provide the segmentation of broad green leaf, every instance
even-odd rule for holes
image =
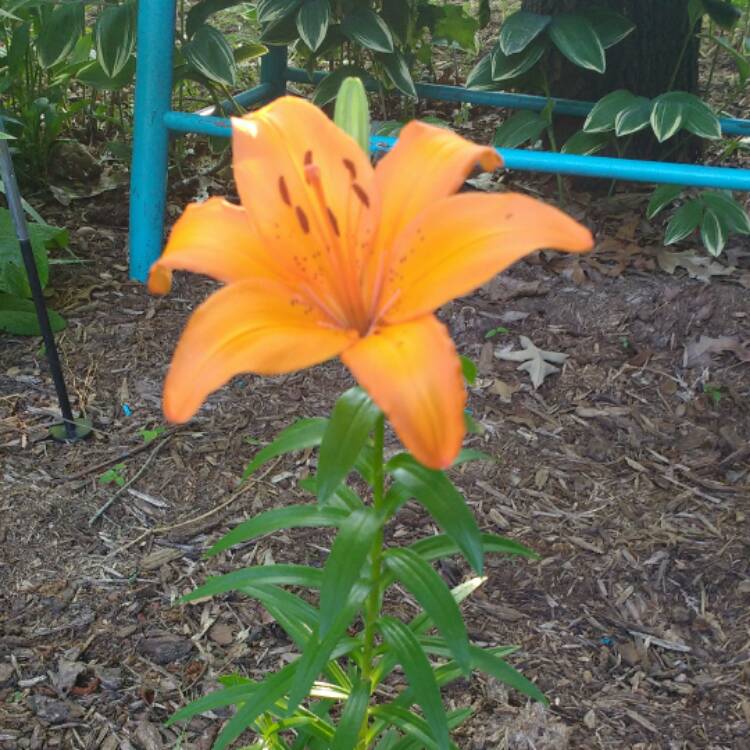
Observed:
[[[722,36],[713,35],[709,38],[726,52],[733,60],[737,68],[740,78],[740,82],[743,86],[750,77],[750,59],[745,55],[740,52]]]
[[[341,29],[346,36],[366,48],[377,52],[390,53],[394,51],[393,37],[386,23],[380,16],[370,9],[365,7],[357,7],[345,16],[341,24]]]
[[[353,513],[341,523],[339,530],[323,570],[320,597],[320,635],[324,638],[333,625],[336,615],[342,610],[349,599],[354,585],[359,579],[374,537],[381,529],[382,521],[372,508],[364,508]]]
[[[711,255],[716,257],[720,255],[726,245],[727,237],[727,227],[725,221],[711,209],[706,209],[701,224],[701,237],[704,245]]]
[[[395,37],[404,45],[409,46],[416,27],[416,20],[413,10],[413,6],[409,1],[399,0],[383,0],[381,15]]]
[[[75,74],[76,80],[99,91],[112,91],[120,89],[128,85],[133,81],[135,73],[135,57],[131,56],[124,67],[115,78],[110,78],[105,72],[98,61],[96,60],[80,68]]]
[[[592,25],[596,34],[605,50],[613,46],[633,32],[636,28],[635,24],[620,14],[606,9],[587,9],[580,12]]]
[[[537,113],[528,111],[520,111],[511,116],[497,128],[493,141],[494,146],[500,148],[517,148],[529,141],[534,144],[548,126],[547,121]]]
[[[664,245],[671,245],[689,236],[702,222],[704,210],[704,205],[702,201],[695,199],[689,201],[679,208],[677,212],[673,215],[666,228],[664,240]]]
[[[670,204],[679,197],[685,188],[678,185],[661,185],[653,193],[647,208],[646,214],[648,219],[652,219],[660,213],[666,206]]]
[[[679,97],[675,97],[672,93],[659,96],[654,102],[650,118],[652,128],[659,142],[663,142],[669,139],[679,130],[683,123],[685,116],[685,109],[683,100]]]
[[[423,560],[430,562],[460,553],[460,549],[449,536],[441,534],[419,540],[415,542],[408,548],[420,556]],[[498,535],[483,533],[481,539],[485,553],[495,553],[516,555],[531,559],[538,559],[539,555],[532,550],[518,542]]]
[[[554,17],[548,29],[549,37],[561,53],[577,66],[604,74],[606,68],[606,61],[604,47],[591,22],[583,15],[571,13],[564,13]]]
[[[736,232],[742,234],[750,234],[750,218],[744,208],[729,195],[721,192],[704,191],[700,196],[708,208],[721,218],[726,225],[729,231]]]
[[[454,600],[448,587],[439,574],[419,555],[410,548],[389,550],[385,556],[386,566],[417,600],[441,633],[458,664],[468,673],[470,666],[469,643],[465,624],[458,606]]]
[[[370,696],[370,687],[367,681],[359,681],[352,690],[342,712],[333,740],[330,746],[330,750],[350,750],[356,746],[360,730],[367,713]]]
[[[475,65],[469,73],[466,80],[466,87],[476,89],[490,89],[494,88],[494,81],[492,77],[492,54],[487,54]]]
[[[257,12],[258,20],[261,25],[272,25],[280,22],[290,17],[299,7],[303,0],[256,0]]]
[[[463,355],[460,355],[460,359],[463,377],[467,384],[474,385],[476,381],[478,371],[476,363],[471,359]]]
[[[618,137],[626,136],[649,127],[651,114],[653,107],[652,101],[644,97],[637,97],[633,103],[622,110],[617,116],[615,122],[615,132]]]
[[[618,115],[636,100],[636,96],[624,88],[613,92],[600,99],[594,106],[583,124],[583,130],[589,133],[609,132],[615,130],[615,122]]]
[[[9,209],[0,207],[0,291],[5,291],[20,297],[30,297],[31,294],[16,232]],[[42,287],[46,286],[49,274],[48,248],[59,247],[66,247],[68,243],[68,234],[66,230],[46,224],[30,223],[27,227],[34,257]]]
[[[136,25],[135,12],[135,6],[129,2],[121,5],[113,5],[105,7],[98,16],[94,35],[97,59],[104,73],[112,80],[125,68],[135,49],[135,29]]]
[[[205,553],[207,557],[215,555],[237,544],[284,529],[295,528],[328,527],[337,526],[349,515],[344,511],[333,508],[321,508],[316,505],[295,505],[277,508],[264,512],[243,522],[221,538]]]
[[[320,503],[325,503],[334,493],[336,489],[346,478],[354,466],[381,412],[365,391],[358,387],[354,387],[343,394],[337,401],[332,412],[320,445],[317,479],[317,496]]]
[[[708,105],[695,96],[690,94],[686,94],[684,104],[685,113],[683,127],[690,132],[701,138],[712,139],[720,139],[722,135],[721,125],[718,117]]]
[[[197,31],[191,40],[182,46],[182,52],[185,58],[194,69],[210,80],[224,86],[230,87],[236,85],[236,67],[232,51],[225,37],[219,30],[208,24],[203,24]]]
[[[245,480],[267,462],[278,456],[318,446],[321,442],[327,426],[328,420],[324,418],[317,418],[303,419],[298,421],[282,431],[272,442],[259,451],[243,472],[242,480]]]
[[[308,694],[313,684],[323,670],[334,650],[368,595],[370,587],[358,584],[347,592],[347,598],[331,615],[329,625],[324,634],[322,629],[326,607],[321,601],[320,624],[321,630],[313,633],[298,661],[293,683],[288,698],[287,713],[291,713]]]
[[[429,512],[440,526],[456,543],[474,570],[481,574],[483,567],[483,551],[481,537],[477,524],[463,497],[444,473],[426,468],[408,454],[399,454],[388,462],[386,469],[402,487],[409,491]]]
[[[738,8],[734,6],[731,0],[702,0],[703,5],[706,12],[713,21],[722,28],[729,30],[733,28],[742,17],[742,11]],[[746,4],[746,12],[748,10]]]
[[[568,139],[561,149],[562,153],[584,155],[591,155],[600,152],[610,144],[611,138],[610,134],[605,132],[596,132],[592,133],[583,131],[579,131]]]
[[[41,332],[34,303],[30,300],[21,298],[10,294],[0,293],[0,331],[14,335],[31,336],[39,336]],[[48,309],[47,314],[53,332],[58,332],[66,328],[66,321],[56,312]]]
[[[454,461],[451,468],[454,468],[463,464],[476,461],[488,461],[492,462],[496,460],[490,455],[476,449],[467,448],[469,449],[462,449],[457,457]]]
[[[378,626],[385,641],[395,654],[405,673],[414,694],[415,700],[421,708],[439,750],[447,750],[450,746],[449,728],[439,689],[430,663],[416,638],[410,629],[400,621],[386,616],[379,619]]]
[[[475,647],[471,647],[473,668],[491,675],[501,682],[515,689],[534,700],[547,705],[548,701],[542,692],[529,680],[522,675],[501,658],[489,651]]]
[[[520,53],[513,55],[506,55],[497,44],[491,55],[491,74],[494,81],[503,81],[515,78],[529,71],[542,58],[547,46],[543,38],[538,38]]]
[[[81,2],[59,3],[44,15],[40,32],[36,42],[36,47],[40,63],[43,68],[48,69],[65,60],[75,46],[84,29],[84,4]]]
[[[519,11],[507,17],[502,25],[498,41],[501,51],[506,55],[513,55],[521,52],[547,28],[551,20],[551,16],[524,11]]]
[[[300,37],[311,50],[315,51],[319,48],[326,36],[329,26],[331,14],[330,0],[305,0],[297,14],[297,27]]]
[[[394,726],[420,743],[420,749],[425,748],[429,750],[438,750],[439,746],[428,723],[421,717],[402,706],[391,703],[374,706],[371,710],[371,715],[377,719],[382,719],[385,724]]]
[[[315,589],[321,587],[323,572],[319,569],[300,565],[286,564],[274,564],[245,568],[223,575],[209,578],[206,583],[181,598],[183,603],[259,584],[292,585]]]
[[[432,40],[434,45],[444,43],[456,45],[465,51],[476,52],[476,34],[479,28],[478,21],[460,5],[444,4],[432,30]]]
[[[240,5],[245,0],[200,0],[192,6],[188,12],[186,22],[186,34],[189,40],[198,30],[213,14],[230,7]]]
[[[346,78],[351,77],[359,77],[363,82],[367,80],[370,75],[362,68],[354,66],[341,66],[321,80],[316,89],[313,96],[313,103],[320,107],[322,107],[336,99],[341,85]]]
[[[239,64],[254,60],[265,55],[269,51],[268,47],[258,42],[248,42],[233,49],[233,57],[236,64]]]
[[[416,99],[418,96],[409,68],[404,57],[399,51],[389,54],[376,54],[376,59],[383,67],[389,79],[400,92],[409,97]]]

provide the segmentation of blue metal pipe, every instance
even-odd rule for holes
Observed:
[[[163,123],[170,130],[185,133],[194,133],[217,137],[231,137],[231,123],[230,119],[184,112],[170,111],[163,115]]]
[[[134,140],[130,197],[130,277],[145,282],[150,267],[160,256],[163,244],[163,227],[166,199],[168,148],[168,130],[163,118],[171,106],[173,56],[176,0],[140,0],[138,7]]]
[[[445,85],[418,83],[415,86],[419,96],[428,99],[468,103],[485,106],[535,111],[542,111],[547,105],[546,97],[495,91],[486,91]],[[585,118],[593,107],[594,103],[574,100],[553,98],[555,114]],[[724,135],[750,136],[750,120],[730,118],[719,118]],[[298,83],[317,84],[327,76],[318,70],[311,75],[303,69],[289,68],[287,72],[287,79]],[[376,89],[379,85],[373,78],[364,82],[368,89]]]

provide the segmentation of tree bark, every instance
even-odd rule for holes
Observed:
[[[558,54],[551,56],[549,72],[552,96],[590,101],[596,101],[611,91],[623,88],[650,99],[669,90],[680,90],[695,93],[698,87],[699,42],[694,35],[682,51],[690,33],[688,11],[688,0],[599,0],[595,4],[588,0],[523,0],[522,8],[531,12],[552,14],[594,7],[606,8],[620,13],[636,24],[636,30],[625,39],[607,50],[607,71],[602,75],[575,66]],[[664,153],[664,147],[659,147],[653,137],[638,137],[631,145],[628,155],[652,158]],[[666,148],[672,158],[692,158],[697,154],[697,139],[682,138],[678,155],[673,153],[674,141],[667,142]],[[562,136],[569,135],[573,129],[570,123],[560,121]]]

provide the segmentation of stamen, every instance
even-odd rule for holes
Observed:
[[[336,217],[331,208],[327,206],[328,217],[332,227],[337,237],[340,237],[340,232],[338,222]]]
[[[365,207],[370,208],[370,200],[368,195],[364,189],[357,183],[352,183],[352,189],[356,195]]]
[[[307,150],[305,153],[304,158],[304,164],[306,167],[311,165],[313,162],[313,154],[311,150]]]
[[[351,176],[352,181],[356,180],[357,172],[355,164],[349,159],[343,159],[344,166],[349,172]]]
[[[288,188],[284,176],[280,176],[279,179],[279,191],[281,195],[282,200],[286,205],[291,207],[292,204]]]
[[[308,218],[303,209],[298,205],[295,210],[298,221],[302,229],[305,234],[310,234],[310,227]]]

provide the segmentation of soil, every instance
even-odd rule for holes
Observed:
[[[642,219],[649,193],[628,190],[609,197],[575,191],[566,208],[597,232],[598,251],[581,261],[541,253],[442,311],[461,352],[479,362],[479,377],[469,396],[472,415],[484,431],[466,441],[494,458],[453,471],[453,478],[468,496],[483,529],[515,538],[541,553],[537,562],[490,556],[487,581],[464,606],[471,636],[480,645],[518,644],[512,663],[546,692],[551,707],[534,706],[493,680],[477,676],[446,691],[453,706],[472,705],[476,714],[454,737],[461,750],[592,748],[740,749],[750,747],[750,242],[736,239],[705,281],[690,278],[681,267],[668,274],[658,231]],[[240,377],[212,397],[190,424],[161,432],[160,390],[175,342],[191,310],[213,289],[211,282],[180,275],[171,296],[158,300],[126,278],[127,196],[116,189],[66,208],[44,205],[47,220],[72,228],[72,249],[83,264],[54,266],[51,305],[69,319],[58,341],[73,402],[93,420],[95,431],[88,441],[66,446],[46,438],[57,411],[54,390],[37,340],[2,337],[0,361],[0,748],[208,749],[228,713],[220,711],[168,730],[162,724],[176,708],[216,687],[220,674],[237,673],[259,678],[289,661],[295,649],[259,605],[235,595],[183,606],[176,600],[211,574],[269,561],[322,564],[331,536],[313,529],[277,534],[206,561],[201,553],[223,533],[258,510],[306,500],[297,483],[315,467],[312,453],[275,460],[244,486],[238,483],[244,467],[261,446],[296,418],[325,414],[351,377],[337,362],[280,378]],[[516,364],[495,357],[496,350],[518,349],[520,336],[569,358],[536,390]],[[169,214],[175,217],[197,192],[225,193],[219,174],[173,184]],[[408,504],[388,534],[400,543],[436,531],[417,505]],[[501,185],[554,199],[555,182],[547,178],[503,177]],[[697,237],[678,248],[693,266],[702,254]],[[452,584],[471,574],[457,562],[440,568]],[[471,129],[485,134],[490,114],[476,109]],[[414,613],[401,599],[400,614]]]

